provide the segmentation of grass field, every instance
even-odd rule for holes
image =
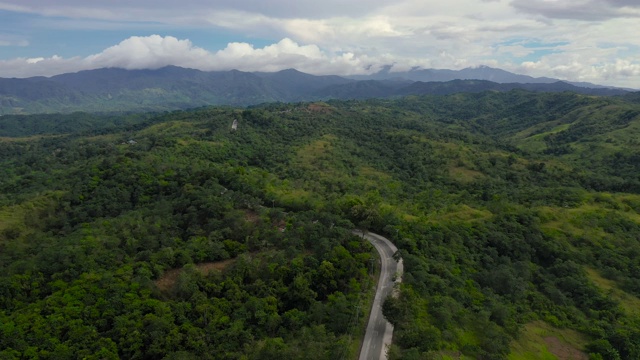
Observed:
[[[587,354],[582,351],[587,342],[586,338],[578,332],[567,329],[558,329],[542,321],[535,321],[525,325],[519,338],[512,343],[512,351],[507,360],[588,360]]]

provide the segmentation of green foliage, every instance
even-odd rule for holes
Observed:
[[[145,121],[152,117],[152,114],[133,114],[103,115],[93,114],[81,112],[75,112],[67,115],[51,114],[19,115],[3,115],[0,121],[0,137],[22,137],[38,135],[55,134],[63,134],[79,132],[90,133],[94,134],[107,132],[118,127],[120,131],[123,127],[134,125]]]
[[[267,104],[249,109],[209,108],[151,116],[113,118],[111,129],[36,138],[3,139],[0,143],[0,343],[3,357],[190,358],[239,358],[334,359],[348,356],[355,327],[362,326],[357,307],[371,283],[372,247],[351,233],[353,227],[384,233],[397,244],[406,271],[398,297],[385,300],[383,310],[395,328],[392,358],[439,358],[454,354],[481,359],[506,359],[526,325],[536,321],[581,332],[589,344],[570,344],[598,359],[639,358],[639,318],[595,285],[585,267],[604,275],[616,295],[640,296],[640,194],[635,141],[629,136],[640,128],[637,105],[620,99],[514,91],[510,92],[308,104]],[[6,135],[21,136],[66,132],[43,115],[9,125]],[[61,116],[59,124],[87,121],[82,130],[95,126],[81,114]],[[229,129],[235,118],[239,129]]]

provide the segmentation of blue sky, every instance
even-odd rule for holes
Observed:
[[[457,69],[486,65],[524,74],[636,88],[640,87],[640,3],[636,0],[452,0],[445,2],[433,0],[352,0],[348,2],[333,0],[272,0],[267,2],[262,0],[184,0],[180,2],[161,0],[96,1],[78,0],[0,0],[0,77],[46,76],[101,67],[152,68],[173,65],[209,70],[275,71],[287,68],[295,68],[309,73],[346,75],[371,73],[391,64],[394,72],[416,67]]]
[[[81,21],[60,16],[51,17],[12,11],[0,10],[0,34],[6,34],[8,38],[13,39],[13,44],[8,44],[0,47],[0,59],[23,57],[31,58],[45,56],[57,55],[65,57],[86,56],[97,53],[132,36],[150,36],[156,34],[176,37],[182,39],[189,39],[199,46],[213,51],[224,47],[230,42],[248,42],[261,47],[272,43],[274,39],[261,39],[257,37],[248,37],[242,34],[219,27],[199,27],[177,26],[154,21],[140,22],[131,21],[123,23],[116,21],[98,21],[89,19]]]

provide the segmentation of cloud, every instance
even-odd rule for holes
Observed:
[[[42,57],[37,57],[39,58],[28,58],[24,60],[28,63],[26,64],[35,64],[41,61],[42,61],[46,59]]]
[[[180,2],[161,0],[98,2],[78,0],[59,0],[54,3],[43,0],[0,0],[0,15],[6,10],[8,19],[17,19],[3,30],[37,44],[43,42],[36,34],[60,32],[58,43],[68,56],[85,54],[81,57],[55,58],[27,48],[18,53],[44,59],[30,65],[25,58],[0,61],[0,76],[50,75],[64,70],[75,71],[100,67],[151,68],[173,65],[208,70],[224,70],[232,68],[249,71],[274,71],[290,67],[316,74],[357,74],[371,72],[385,65],[393,65],[393,69],[405,69],[413,67],[458,69],[470,66],[487,65],[528,72],[536,76],[562,76],[569,81],[590,77],[591,81],[628,85],[639,79],[632,70],[640,50],[639,23],[640,5],[636,0],[459,0],[444,2],[437,0],[357,0],[346,2],[339,0],[308,0],[288,1],[184,0]],[[113,44],[132,33],[145,34],[181,34],[181,38],[157,36],[131,37],[115,45],[89,56],[62,37],[70,32],[86,31],[87,40],[95,35],[96,43]],[[606,72],[603,64],[618,64],[627,61],[631,66],[611,65]],[[534,40],[540,43],[509,42],[514,39]],[[199,47],[185,39],[186,34],[197,40]],[[250,38],[260,43],[260,47],[249,44]],[[207,43],[206,36],[217,38]],[[220,49],[221,38],[227,46]],[[0,35],[4,27],[0,21]]]
[[[513,7],[522,12],[541,16],[553,19],[570,19],[588,21],[600,21],[615,18],[621,18],[628,17],[635,18],[640,17],[640,4],[635,0],[575,0],[571,1],[559,0],[514,0],[510,3]]]
[[[459,51],[431,49],[438,54],[429,58],[393,55],[386,53],[372,55],[365,52],[349,51],[330,51],[313,44],[302,45],[288,38],[283,39],[276,43],[259,48],[244,42],[231,42],[223,49],[212,52],[196,46],[189,40],[166,36],[153,35],[144,37],[133,36],[96,54],[85,57],[64,58],[59,56],[24,58],[0,60],[0,77],[10,77],[49,76],[62,73],[108,67],[131,69],[155,69],[171,65],[208,71],[231,70],[272,72],[290,68],[317,75],[335,74],[340,75],[367,74],[376,72],[385,66],[392,65],[392,71],[401,71],[413,68],[449,68],[458,69],[471,66],[483,65],[498,66],[516,72],[536,76],[552,76],[573,81],[603,82],[631,87],[638,86],[634,83],[640,74],[640,63],[631,56],[622,57],[633,45],[626,46],[610,44],[602,48],[577,47],[566,42],[542,42],[538,39],[518,38],[498,43],[494,49],[468,42],[464,48],[465,57],[461,57]],[[542,55],[539,60],[529,59],[530,55],[542,51]],[[507,56],[508,61],[496,61],[501,56]]]
[[[57,16],[73,18],[87,18],[107,20],[126,20],[172,22],[170,18],[197,17],[206,14],[234,11],[246,13],[262,14],[268,17],[274,17],[287,19],[296,18],[305,18],[314,19],[338,16],[360,17],[387,5],[389,0],[351,0],[347,2],[340,0],[297,0],[293,2],[289,0],[272,0],[268,1],[258,0],[218,0],[214,2],[207,0],[185,0],[178,2],[171,0],[139,0],[128,2],[101,2],[77,0],[56,0],[55,3],[44,0],[5,0],[0,2],[0,10],[4,10],[26,12],[48,16]]]
[[[584,51],[584,53],[578,54],[571,54],[561,53],[548,55],[537,61],[525,61],[518,65],[515,65],[510,68],[513,71],[535,76],[547,76],[574,81],[582,81],[595,83],[614,84],[625,87],[634,88],[638,88],[638,84],[637,79],[640,75],[640,61],[632,58],[619,58],[604,62],[596,62],[599,56],[589,56],[589,51]]]
[[[11,78],[15,77],[19,78],[35,76],[47,76],[69,72],[75,72],[80,70],[84,70],[81,59],[76,57],[65,59],[55,55],[48,58],[39,57],[35,58],[18,58],[7,60],[0,60],[0,77],[4,77]]]
[[[113,67],[128,69],[155,69],[170,65],[192,68],[207,71],[236,69],[244,71],[276,71],[291,68],[314,74],[360,74],[376,71],[385,63],[394,62],[388,57],[371,58],[365,55],[347,52],[339,53],[325,52],[315,45],[301,45],[287,38],[259,49],[248,43],[229,43],[226,48],[213,53],[193,45],[191,41],[168,36],[153,35],[145,37],[131,37],[99,53],[82,58],[78,57],[64,58],[59,56],[30,58],[22,58],[0,61],[0,77],[8,77],[49,76],[66,72],[73,72],[98,68]]]
[[[203,49],[196,47],[188,40],[181,40],[170,36],[164,37],[157,35],[142,37],[135,36],[127,39],[118,44],[107,49],[100,53],[86,57],[83,61],[86,68],[117,67],[127,69],[155,69],[169,65],[174,65],[188,67],[195,67],[207,62],[211,56],[209,52]]]

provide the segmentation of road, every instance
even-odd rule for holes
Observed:
[[[398,274],[396,282],[400,282],[403,269],[402,259],[397,263],[392,257],[397,250],[396,246],[387,239],[379,235],[372,233],[365,233],[364,236],[376,249],[380,255],[381,265],[381,270],[376,292],[362,346],[360,352],[359,360],[379,360],[387,358],[386,353],[387,346],[391,344],[393,332],[393,327],[384,317],[382,313],[382,305],[384,301],[393,289],[394,281],[394,276]],[[363,232],[355,232],[360,236]]]

